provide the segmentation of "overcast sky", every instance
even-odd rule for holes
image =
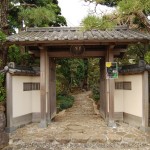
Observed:
[[[94,7],[95,5],[93,4],[85,3],[84,0],[58,0],[60,8],[61,8],[62,15],[66,18],[68,26],[80,26],[81,20],[86,16],[94,11]],[[105,13],[108,12],[109,12],[113,9],[108,8],[104,6],[99,6],[97,9],[99,15],[101,12],[101,11]]]

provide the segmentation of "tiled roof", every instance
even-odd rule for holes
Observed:
[[[9,73],[15,75],[21,75],[34,76],[39,76],[40,75],[40,71],[37,71],[29,69],[23,69],[25,68],[21,69],[13,68],[9,68]]]
[[[120,69],[119,67],[119,73],[123,75],[130,74],[139,74],[144,72],[145,71],[150,71],[150,65],[149,65],[145,63],[144,64],[142,59],[141,61],[140,59],[139,64],[126,65],[121,67]]]
[[[59,42],[68,41],[66,42],[77,41],[90,41],[109,42],[126,42],[126,41],[130,42],[135,42],[142,41],[140,42],[149,41],[150,39],[150,34],[145,34],[135,31],[124,28],[117,28],[113,30],[106,30],[104,31],[98,30],[82,31],[81,28],[69,27],[49,27],[45,28],[41,27],[37,28],[28,28],[27,31],[23,31],[18,33],[19,34],[10,35],[12,36],[7,37],[7,41],[11,43],[16,42],[20,43],[23,42],[29,42],[34,43],[32,42],[39,43],[49,43],[53,41]]]

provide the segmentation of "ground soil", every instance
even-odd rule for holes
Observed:
[[[73,107],[63,111],[56,115],[55,119],[49,124],[47,128],[43,129],[39,128],[39,124],[37,123],[29,124],[22,128],[16,130],[14,133],[10,134],[10,145],[3,150],[13,149],[14,150],[113,150],[111,149],[118,150],[128,150],[126,149],[133,150],[150,150],[150,134],[145,132],[140,131],[138,128],[130,126],[122,122],[117,122],[117,128],[108,127],[106,122],[101,117],[94,102],[90,97],[91,92],[83,92],[75,95],[75,101]]]

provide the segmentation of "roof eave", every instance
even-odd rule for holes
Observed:
[[[111,40],[105,39],[103,40],[51,40],[53,41],[46,40],[42,41],[38,40],[34,41],[9,41],[5,42],[9,45],[12,45],[13,44],[25,46],[30,45],[45,45],[49,46],[54,45],[70,45],[74,44],[87,45],[108,45],[113,44],[115,45],[120,44],[124,44],[128,45],[131,44],[142,43],[149,44],[150,41],[147,39],[124,39],[126,40],[115,39]]]

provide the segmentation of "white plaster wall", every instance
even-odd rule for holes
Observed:
[[[32,91],[23,91],[23,82],[31,82],[32,80],[32,78],[28,76],[12,76],[12,83],[13,87],[12,90],[13,92],[12,97],[13,105],[12,103],[13,111],[13,117],[16,117],[28,114],[32,112],[32,98],[31,100],[32,95]]]
[[[39,76],[35,77],[29,76],[12,76],[12,81],[13,89],[12,87],[13,92],[12,96],[13,106],[13,117],[17,117],[21,116],[35,112],[40,112],[40,90],[27,91],[23,91],[23,83],[26,82],[32,82],[32,83],[36,82],[40,82],[40,78]]]
[[[122,81],[127,82],[131,82],[131,84],[132,90],[127,90],[115,89],[114,100],[114,111],[117,112],[123,112],[140,117],[142,117],[142,74],[137,74],[139,75],[127,75],[119,76],[119,78],[114,81],[117,82]]]
[[[124,90],[118,89],[114,91],[114,112],[123,112],[123,91]],[[115,79],[115,82],[122,82],[124,79],[125,78],[121,75],[120,74],[118,79]]]
[[[34,90],[36,91],[32,91],[32,110],[33,114],[35,112],[40,112],[40,90]],[[36,77],[32,77],[32,82],[40,82],[40,77],[38,76]]]
[[[124,76],[124,81],[131,81],[132,86],[132,90],[124,90],[123,96],[124,98],[124,108],[123,108],[125,113],[131,114],[137,116],[142,117],[142,74],[137,74],[139,75],[128,75]]]

